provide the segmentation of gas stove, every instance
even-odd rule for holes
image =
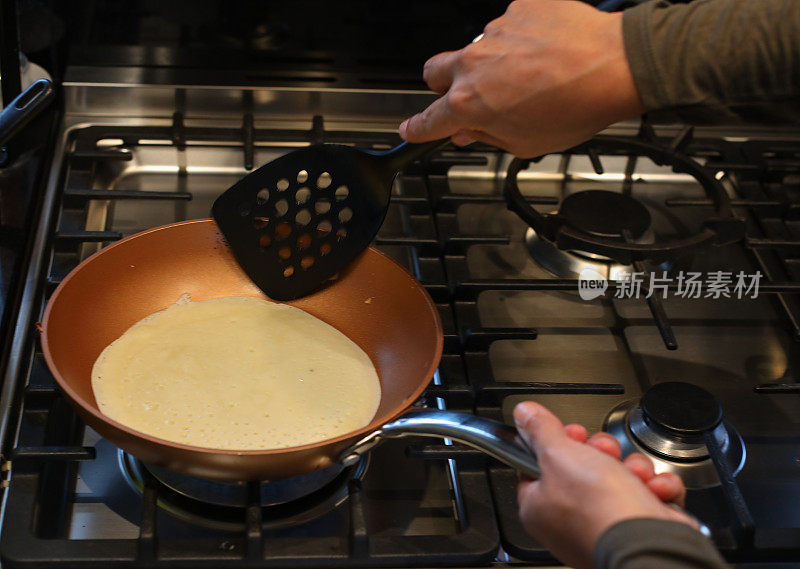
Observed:
[[[794,560],[800,556],[800,405],[795,342],[800,339],[797,223],[799,138],[791,132],[672,128],[617,124],[590,144],[524,164],[489,146],[448,147],[403,171],[395,181],[389,214],[374,244],[413,272],[435,300],[444,324],[445,348],[439,371],[419,405],[459,410],[511,423],[511,410],[518,401],[535,400],[551,408],[562,420],[613,433],[627,450],[649,453],[660,471],[678,472],[690,488],[686,508],[707,524],[721,552],[742,568]],[[222,484],[180,476],[129,456],[83,425],[59,392],[43,360],[36,326],[48,298],[61,279],[83,259],[119,238],[165,223],[208,216],[213,199],[251,169],[305,143],[328,142],[384,149],[397,143],[396,124],[432,99],[426,91],[388,88],[235,87],[152,84],[129,86],[132,70],[76,68],[64,82],[65,112],[38,216],[0,404],[4,486],[0,554],[5,566],[55,567],[426,566],[552,565],[557,561],[523,530],[517,518],[515,471],[450,440],[406,439],[387,442],[358,463],[284,481]],[[701,235],[721,214],[743,232],[723,245],[705,242],[664,253],[654,260],[552,244],[560,227],[627,246],[653,246]],[[680,296],[679,276],[720,272],[762,276],[756,295]],[[511,167],[523,201],[554,225],[531,228],[507,208],[502,192]],[[645,278],[640,295],[623,294],[635,273],[656,274],[670,282],[656,294]],[[608,287],[596,299],[584,300],[578,290],[587,269]],[[716,195],[698,181],[697,173],[713,181]]]

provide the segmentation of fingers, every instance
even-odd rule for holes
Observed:
[[[521,436],[532,450],[538,451],[540,464],[548,455],[542,451],[550,446],[558,445],[570,440],[581,443],[585,442],[590,446],[618,460],[621,454],[620,444],[615,438],[607,433],[597,433],[587,439],[586,429],[582,425],[572,424],[564,426],[558,418],[540,404],[528,401],[517,405],[513,413],[516,426]],[[676,504],[682,507],[685,501],[686,489],[680,477],[671,473],[656,474],[652,461],[643,454],[635,453],[624,459],[623,464],[649,488],[651,492],[663,502]],[[518,488],[518,496],[520,501],[531,493],[535,494],[540,481],[521,476]]]
[[[621,446],[618,440],[610,434],[603,432],[598,432],[588,439],[587,443],[594,448],[609,455],[618,460],[621,458]]]
[[[645,456],[639,453],[635,453],[628,456],[623,462],[628,469],[644,483],[647,484],[655,475],[654,467],[652,461]]]
[[[577,424],[569,424],[564,427],[566,433],[568,437],[577,442],[582,443],[586,443],[588,438],[588,433],[586,429],[583,425]]]
[[[424,142],[449,137],[458,131],[460,126],[453,115],[449,106],[448,95],[444,95],[435,101],[424,111],[413,116],[402,123],[399,128],[399,135],[408,142]]]
[[[513,415],[517,429],[522,437],[532,450],[540,449],[568,440],[562,423],[554,414],[538,403],[527,401],[519,404],[515,407]],[[540,462],[543,454],[539,453]]]
[[[674,503],[682,507],[685,501],[686,489],[680,477],[672,473],[664,473],[656,474],[651,460],[645,456],[639,453],[634,453],[627,457],[624,462],[625,466],[635,475],[662,501],[668,503]]]
[[[534,512],[538,511],[539,505],[544,498],[542,494],[542,483],[541,479],[534,479],[527,475],[520,473],[517,488],[517,501],[519,508],[519,513],[520,517],[523,521]]]
[[[445,93],[451,87],[456,70],[458,58],[458,52],[453,51],[436,54],[425,63],[423,70],[423,78],[430,88],[435,92],[441,94]]]
[[[531,509],[535,509],[539,496],[538,496],[541,483],[539,480],[534,480],[523,475],[518,483],[517,490],[517,502],[519,506],[520,513],[520,517],[523,517],[523,512]]]
[[[685,505],[686,489],[680,477],[672,473],[662,473],[657,475],[650,480],[646,484],[651,491],[660,499],[664,502],[673,503],[682,507]]]

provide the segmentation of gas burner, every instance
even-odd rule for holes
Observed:
[[[704,441],[705,434],[711,432],[732,473],[737,474],[744,465],[746,454],[742,438],[729,423],[723,420],[722,409],[713,395],[700,387],[682,382],[663,382],[648,389],[639,402],[633,401],[626,402],[614,408],[604,423],[604,430],[616,437],[621,443],[623,457],[635,452],[641,452],[653,460],[656,472],[673,472],[682,478],[687,488],[696,489],[713,487],[720,484],[717,472]]]
[[[559,213],[563,219],[572,226],[592,235],[607,237],[622,237],[626,231],[634,240],[641,237],[650,229],[651,223],[650,214],[646,207],[637,200],[627,195],[604,190],[588,190],[570,194],[562,201]]]
[[[691,139],[691,131],[686,131],[667,148],[646,137],[631,139],[599,136],[570,150],[568,154],[587,154],[599,176],[603,173],[600,155],[646,156],[659,165],[669,164],[675,171],[692,175],[705,191],[715,210],[715,214],[704,222],[702,229],[696,234],[666,241],[639,242],[651,222],[644,207],[632,198],[618,193],[599,191],[579,192],[565,199],[558,213],[543,214],[530,206],[520,192],[517,180],[518,173],[527,167],[531,160],[514,159],[510,162],[504,182],[503,193],[509,208],[534,230],[538,239],[546,241],[562,251],[579,251],[599,255],[627,266],[636,261],[673,259],[691,250],[711,245],[724,245],[739,241],[744,237],[744,222],[734,215],[726,191],[712,171],[682,152]]]
[[[159,506],[178,519],[211,529],[230,531],[245,530],[244,511],[249,504],[251,485],[246,482],[218,482],[180,474],[157,466],[145,463],[120,450],[118,457],[125,478],[137,491],[142,492],[146,480],[150,479],[158,485]],[[348,497],[348,481],[355,479],[361,479],[366,471],[369,460],[366,454],[357,464],[347,467],[337,465],[305,475],[259,484],[263,520],[265,528],[279,528],[292,526],[310,521],[338,507]]]
[[[587,190],[571,194],[562,201],[559,211],[551,213],[567,220],[573,226],[590,235],[628,240],[632,243],[651,244],[655,242],[655,235],[651,226],[651,215],[647,208],[635,198],[624,194],[603,190]],[[546,270],[561,278],[577,278],[583,270],[589,268],[611,280],[624,280],[626,275],[634,272],[634,266],[619,263],[604,255],[577,250],[563,250],[547,240],[540,237],[532,227],[525,233],[525,243],[531,257]],[[656,270],[669,271],[675,264],[671,260],[660,264]]]

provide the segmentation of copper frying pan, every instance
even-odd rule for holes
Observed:
[[[91,388],[91,367],[102,350],[137,321],[175,302],[182,294],[189,293],[193,300],[232,296],[265,297],[240,268],[212,220],[195,220],[152,229],[119,241],[84,261],[65,278],[52,296],[44,313],[42,343],[45,359],[59,385],[86,423],[108,440],[146,462],[201,478],[224,480],[268,480],[297,475],[332,466],[335,462],[350,463],[384,438],[414,434],[447,437],[470,444],[536,477],[539,466],[511,427],[469,415],[437,410],[408,410],[425,389],[437,367],[443,344],[441,324],[434,303],[421,285],[397,263],[374,249],[368,249],[329,285],[311,295],[289,302],[339,329],[361,347],[375,364],[381,381],[382,395],[377,414],[369,425],[344,435],[317,443],[283,449],[236,451],[195,447],[161,439],[133,430],[101,414]]]

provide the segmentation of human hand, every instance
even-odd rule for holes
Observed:
[[[536,453],[542,475],[537,481],[526,478],[520,481],[518,488],[519,515],[524,528],[551,551],[560,561],[576,569],[592,568],[592,556],[597,539],[611,526],[626,519],[639,518],[655,518],[681,522],[696,528],[697,524],[689,516],[666,505],[661,499],[681,503],[684,495],[683,485],[668,477],[651,475],[652,466],[643,464],[647,457],[640,456],[625,464],[618,461],[618,451],[607,437],[597,435],[587,440],[584,428],[574,425],[565,427],[551,412],[537,403],[525,402],[515,407],[514,418],[521,436]]]
[[[457,145],[465,145],[478,140],[497,146],[523,158],[564,150],[585,140],[612,123],[641,114],[644,110],[633,80],[624,50],[621,13],[604,13],[582,2],[558,0],[517,0],[510,4],[504,15],[487,24],[482,39],[457,51],[440,53],[426,62],[422,76],[431,89],[442,96],[425,110],[400,124],[400,136],[410,142],[421,142],[448,137]]]
[[[663,502],[669,504],[674,504],[682,508],[685,504],[686,489],[681,478],[675,474],[667,472],[656,474],[653,463],[648,457],[640,453],[632,453],[622,463],[635,475]],[[619,441],[609,433],[599,432],[589,437],[585,427],[578,424],[569,424],[564,427],[566,435],[573,440],[586,444],[620,461],[622,450]]]

